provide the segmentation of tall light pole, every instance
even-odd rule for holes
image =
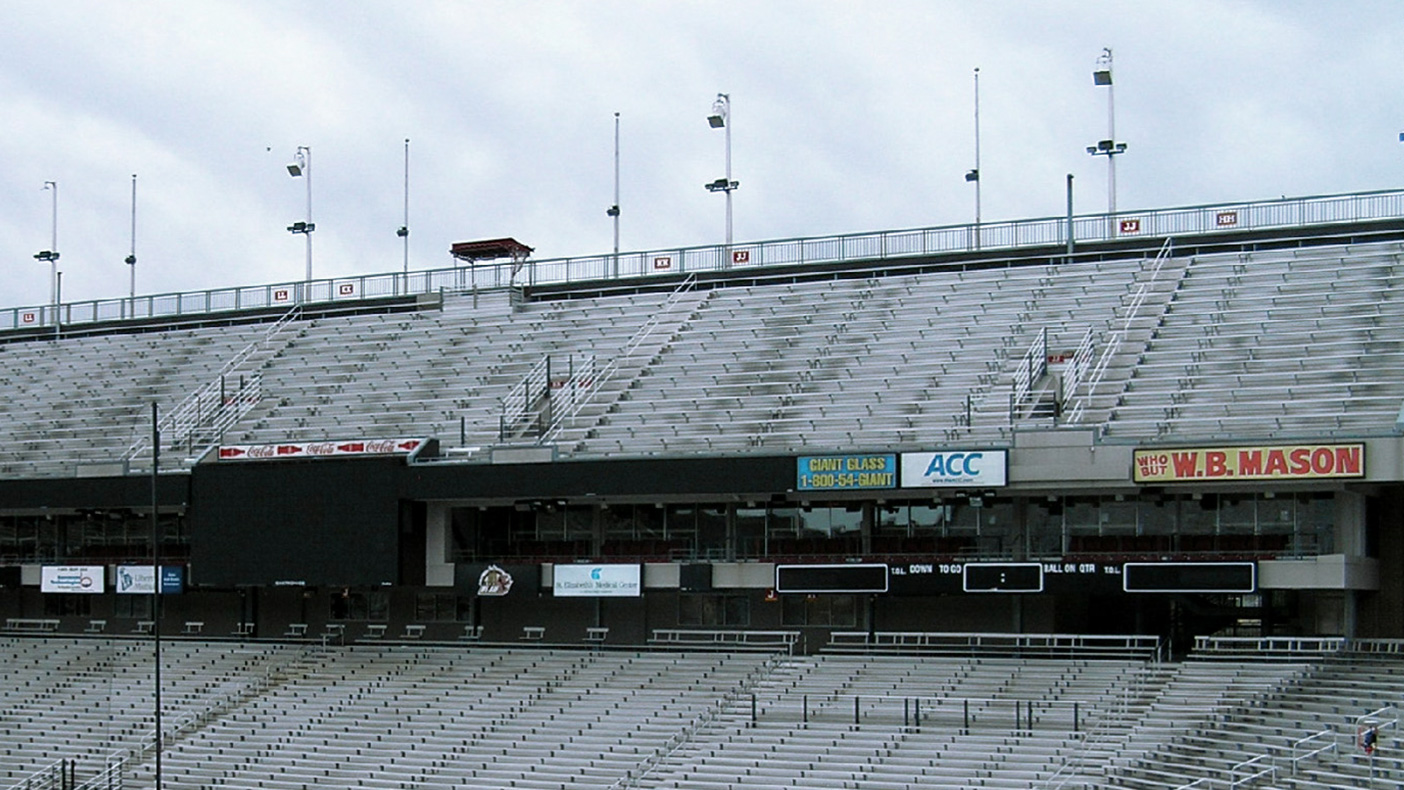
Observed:
[[[296,222],[286,228],[291,233],[304,235],[306,240],[306,267],[305,282],[310,283],[312,279],[312,232],[316,229],[312,219],[312,164],[310,146],[298,146],[294,161],[286,166],[290,176],[304,178],[306,186],[306,219],[302,222]]]
[[[620,246],[620,148],[619,143],[620,113],[614,112],[614,184],[613,203],[607,210],[607,216],[611,217],[613,222],[613,276],[618,278],[618,258]]]
[[[59,279],[57,263],[60,257],[57,242],[57,224],[58,186],[56,181],[45,181],[42,189],[52,191],[51,240],[50,249],[41,251],[34,256],[36,260],[50,263],[51,269],[50,275],[51,295],[50,300],[54,313],[54,319],[57,324],[59,301]]]
[[[1096,67],[1093,73],[1095,85],[1108,87],[1108,133],[1106,138],[1087,148],[1088,154],[1106,156],[1108,163],[1108,222],[1113,223],[1116,212],[1116,178],[1115,157],[1125,152],[1128,144],[1116,141],[1114,119],[1114,92],[1112,72],[1112,49],[1104,48],[1102,55],[1098,58]],[[1110,236],[1114,227],[1108,229]]]
[[[136,271],[136,223],[137,175],[133,173],[131,188],[131,236],[130,251],[124,262],[130,267],[130,282],[129,295],[133,318],[135,313]]]
[[[409,147],[410,141],[407,137],[404,141],[404,217],[402,226],[396,232],[398,237],[402,238],[403,246],[403,273],[407,279],[408,271],[409,243]]]
[[[732,244],[732,191],[739,187],[739,182],[732,179],[730,100],[729,94],[719,93],[708,117],[709,125],[713,128],[723,128],[725,132],[725,177],[705,185],[709,192],[724,192],[726,197],[726,226],[725,243],[728,250]],[[728,257],[722,265],[731,265]]]
[[[976,249],[980,249],[981,203],[980,162],[980,127],[979,104],[979,69],[977,66],[974,70],[974,119],[975,165],[973,169],[967,172],[965,178],[967,182],[973,182],[975,186],[975,212],[974,245]]]

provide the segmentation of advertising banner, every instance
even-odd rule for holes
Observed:
[[[155,593],[155,575],[153,567],[148,565],[142,566],[121,565],[116,567],[115,591],[119,594],[145,594],[149,595]]]
[[[1238,480],[1264,480],[1358,478],[1365,476],[1365,449],[1362,443],[1346,444],[1315,444],[1197,448],[1143,449],[1134,451],[1133,481],[1138,483],[1191,482]]]
[[[566,565],[558,564],[554,566],[553,594],[558,597],[639,597],[642,591],[641,566],[636,564],[585,565]]]
[[[161,566],[161,595],[167,595],[180,594],[184,592],[185,566]]]
[[[895,454],[855,454],[851,455],[806,456],[797,458],[796,490],[854,490],[895,488],[897,483],[897,462]]]
[[[222,461],[281,460],[313,458],[363,456],[374,455],[407,455],[419,448],[426,440],[422,438],[401,438],[397,439],[359,439],[313,442],[296,442],[262,445],[220,445],[216,455]]]
[[[115,591],[119,594],[151,594],[155,593],[156,576],[151,565],[123,565],[116,568]],[[163,595],[183,593],[184,583],[184,566],[161,566],[161,591]]]
[[[41,571],[41,593],[80,593],[99,594],[104,592],[105,581],[104,566],[42,566]]]
[[[905,488],[977,486],[982,487],[1005,486],[1007,478],[1007,450],[957,450],[955,451],[906,453],[901,454],[901,486]]]

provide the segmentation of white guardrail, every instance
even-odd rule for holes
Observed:
[[[1070,227],[1076,243],[1223,233],[1404,218],[1404,189],[1383,191],[1076,216],[994,222],[683,248],[553,259],[492,262],[407,273],[382,274],[47,305],[0,309],[0,330],[53,328],[113,321],[192,316],[229,311],[292,307],[298,304],[343,302],[516,285],[537,285],[775,267],[869,261],[1047,245],[1067,245]]]

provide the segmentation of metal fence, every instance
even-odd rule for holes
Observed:
[[[38,306],[0,309],[0,330],[39,329],[135,319],[168,318],[308,304],[347,302],[436,292],[621,279],[775,267],[866,262],[942,254],[1008,250],[1021,247],[1068,244],[1069,228],[1076,243],[1265,230],[1404,218],[1404,189],[1370,192],[1091,215],[1020,220],[695,247],[518,262],[502,261],[408,273],[380,274]]]

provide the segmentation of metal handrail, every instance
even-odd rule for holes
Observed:
[[[222,432],[255,406],[261,393],[259,376],[255,375],[252,381],[242,383],[232,395],[227,392],[225,378],[270,344],[295,320],[301,315],[301,306],[294,306],[269,327],[260,337],[251,342],[229,359],[213,378],[191,393],[161,419],[157,427],[165,446],[177,446],[203,424],[212,422]],[[137,437],[122,456],[123,460],[132,461],[150,450],[150,437],[143,435]]]
[[[1014,373],[1013,393],[1010,420],[1014,419],[1013,411],[1022,408],[1034,385],[1047,372],[1047,327],[1041,327],[1035,335],[1034,339],[1018,364]]]
[[[9,786],[8,790],[51,790],[62,786],[65,764],[64,760],[57,760],[50,764],[38,769]]]
[[[565,427],[567,420],[571,420],[617,373],[623,361],[631,359],[636,351],[654,332],[664,317],[668,315],[685,294],[691,291],[696,282],[696,275],[689,275],[669,296],[661,308],[654,312],[626,343],[624,347],[589,381],[584,382],[578,397],[573,397],[569,408],[561,410],[541,438],[541,442],[549,442],[559,435]]]
[[[1133,297],[1121,327],[1113,333],[1087,379],[1086,393],[1069,411],[1069,422],[1079,422],[1087,405],[1093,401],[1097,389],[1110,364],[1126,338],[1151,287],[1156,283],[1163,268],[1173,251],[1173,237],[1167,237],[1159,250],[1153,263],[1149,280],[1142,282]]]
[[[285,306],[357,301],[518,284],[534,285],[633,278],[701,272],[896,259],[954,253],[981,253],[1025,247],[1062,245],[1067,240],[1068,219],[1057,217],[797,238],[726,245],[708,245],[626,253],[483,264],[470,268],[456,267],[408,273],[401,272],[88,301],[62,304],[0,309],[0,331],[208,314]],[[1179,237],[1404,218],[1404,189],[1379,191],[1076,216],[1071,222],[1080,244],[1175,235]],[[524,266],[525,278],[511,277],[514,268]]]

